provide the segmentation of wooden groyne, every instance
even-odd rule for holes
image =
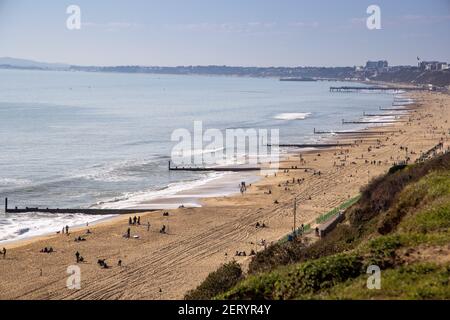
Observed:
[[[370,114],[363,112],[363,116],[366,117],[396,117],[400,115],[396,114]]]
[[[278,170],[313,170],[313,168],[305,167],[276,168],[264,167],[172,167],[169,160],[169,171],[180,171],[203,172],[241,172],[250,171],[271,170],[273,169]]]
[[[172,166],[172,164],[170,160],[168,163],[168,170],[171,171],[194,171],[203,172],[207,171],[228,172],[232,172],[253,171],[257,171],[261,170],[261,167],[243,167],[245,166],[239,167],[184,167]]]
[[[412,111],[418,109],[416,108],[405,108],[407,107],[403,108],[384,108],[380,107],[379,110],[382,111]]]
[[[395,120],[387,121],[389,120],[383,121],[361,121],[363,120],[355,121],[350,121],[342,120],[342,124],[389,124],[402,122],[406,122],[408,121],[400,120]]]
[[[328,134],[347,135],[380,135],[392,133],[397,133],[399,132],[395,130],[381,131],[332,131],[318,130],[314,129],[314,134]]]
[[[345,143],[346,144],[340,143],[325,143],[321,144],[280,144],[277,146],[282,147],[302,148],[328,148],[343,147],[350,146],[353,144]],[[269,147],[272,145],[268,145]]]
[[[422,88],[414,87],[386,87],[370,86],[366,87],[358,86],[342,86],[338,87],[330,87],[330,92],[356,92],[365,90],[368,91],[400,91],[398,90],[406,91],[423,90]]]
[[[33,207],[17,208],[19,207],[9,208],[8,205],[8,198],[5,198],[5,213],[25,213],[36,212],[40,213],[63,214],[75,214],[98,215],[114,215],[135,214],[155,211],[158,209],[85,209],[81,208],[77,209],[57,208],[45,208]]]

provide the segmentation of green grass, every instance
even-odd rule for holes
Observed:
[[[259,253],[250,263],[248,276],[215,295],[215,299],[450,299],[450,264],[444,259],[430,257],[416,248],[439,247],[448,247],[450,239],[450,154],[418,165],[413,165],[382,177],[378,178],[362,191],[362,195],[351,199],[317,219],[318,223],[328,220],[340,211],[351,207],[346,214],[347,223],[338,225],[327,237],[307,246],[300,242],[278,243]],[[378,265],[381,269],[381,290],[368,290],[367,285],[368,275],[366,271],[369,265]],[[414,260],[410,255],[409,249],[414,249]]]
[[[338,207],[333,209],[327,213],[324,214],[320,216],[316,219],[316,223],[319,224],[324,222],[330,219],[338,214],[340,210],[345,210],[352,206],[353,205],[358,202],[361,197],[360,195],[357,196],[345,202]]]
[[[217,298],[222,299],[236,299],[240,300],[245,299],[292,299],[299,295],[306,294],[310,294],[322,289],[331,287],[350,278],[360,276],[363,265],[361,257],[351,254],[341,254],[332,256],[280,268],[272,272],[250,276],[229,291]]]
[[[222,293],[231,288],[239,282],[242,278],[242,270],[240,265],[237,262],[233,261],[223,265],[215,271],[209,274],[207,278],[194,290],[190,291],[185,295],[185,299],[190,300],[204,300],[211,299],[215,296]]]
[[[367,283],[368,275],[362,275],[356,279],[350,280],[337,285],[330,289],[319,294],[315,295],[298,296],[297,298],[318,299],[399,299],[403,300],[412,299],[450,299],[450,265],[443,266],[431,263],[418,263],[413,265],[401,266],[396,269],[392,269],[381,271],[381,289],[368,290]]]
[[[297,235],[306,234],[311,232],[312,230],[311,225],[309,224],[305,225],[304,224],[304,229],[302,233],[301,231],[301,227],[297,228]],[[293,233],[289,233],[289,234],[285,236],[281,239],[279,241],[280,244],[287,242],[289,237],[293,235]]]

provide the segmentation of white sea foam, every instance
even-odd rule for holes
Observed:
[[[310,114],[312,113],[282,113],[275,116],[274,119],[279,120],[304,120],[312,115]]]
[[[96,208],[122,209],[125,208],[143,208],[141,207],[149,208],[145,203],[159,199],[163,200],[167,198],[185,198],[188,196],[194,198],[200,198],[205,196],[205,194],[198,193],[200,194],[180,195],[180,193],[198,188],[221,178],[231,173],[224,172],[218,173],[217,172],[208,174],[202,179],[191,181],[178,182],[170,184],[165,188],[158,190],[149,189],[144,191],[125,193],[121,196],[96,203]],[[182,201],[175,203],[171,203],[169,207],[177,207],[183,204],[185,207],[192,206],[200,206],[195,203],[187,204]]]
[[[31,183],[31,181],[27,179],[6,178],[5,178],[0,178],[0,187],[11,187],[22,186],[27,185]]]
[[[3,242],[28,238],[36,236],[55,233],[62,230],[67,224],[71,227],[79,226],[83,226],[87,223],[91,223],[99,220],[113,217],[112,215],[102,216],[101,217],[97,216],[81,214],[62,214],[40,213],[23,213],[19,214],[0,214],[0,243]]]

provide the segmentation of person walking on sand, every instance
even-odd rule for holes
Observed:
[[[129,217],[129,225],[132,225],[132,219],[133,218]]]
[[[130,238],[131,234],[131,230],[129,227],[127,230],[127,238]]]
[[[147,227],[147,231],[150,231],[150,225],[151,227],[150,222],[148,222]]]
[[[79,263],[80,261],[80,253],[77,251],[75,254],[76,258],[76,262]]]
[[[6,257],[6,250],[7,252],[6,248],[3,248],[2,252],[3,258],[4,260]]]
[[[141,217],[139,216],[137,220],[137,224],[140,225],[141,224],[140,219],[141,221]]]
[[[69,227],[70,226],[66,225],[65,230],[66,230],[66,234],[69,234]]]

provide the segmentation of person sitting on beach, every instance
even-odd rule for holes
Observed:
[[[122,260],[119,260],[118,262],[118,266],[121,267],[122,265]]]
[[[105,263],[106,259],[98,259],[98,261],[97,262],[99,266],[104,267],[106,263],[106,261]]]
[[[165,234],[166,232],[166,227],[167,226],[163,225],[161,230],[160,231],[161,234]]]
[[[89,228],[86,233],[87,234],[91,234],[92,233]]]
[[[169,212],[164,212],[163,215],[165,217],[169,216]]]
[[[51,246],[48,250],[48,253],[53,253],[54,251],[52,247]]]
[[[260,228],[260,223],[258,221],[256,224],[256,228]]]

